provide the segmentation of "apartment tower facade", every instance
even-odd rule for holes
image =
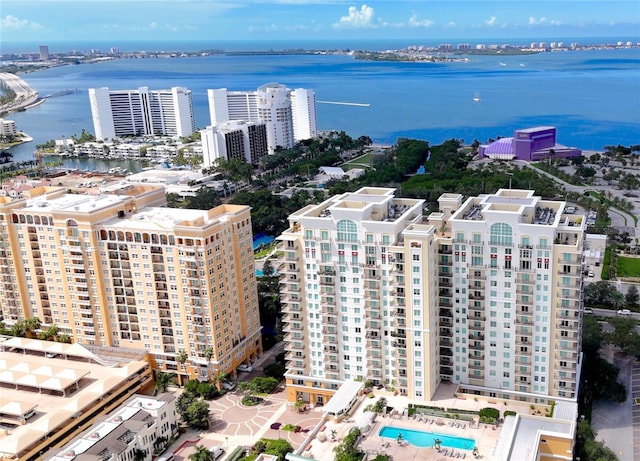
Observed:
[[[506,190],[465,200],[458,194],[445,194],[439,199],[440,211],[424,216],[422,200],[395,198],[393,189],[363,188],[299,210],[290,216],[290,228],[280,236],[282,255],[280,265],[286,351],[288,398],[293,401],[301,398],[312,403],[324,403],[346,379],[366,379],[418,400],[430,400],[442,380],[456,383],[460,393],[543,403],[555,399],[575,400],[580,367],[580,335],[582,315],[582,254],[584,242],[584,218],[564,213],[566,202],[543,200],[532,191]]]
[[[62,189],[40,187],[32,190],[29,198],[17,200],[2,198],[0,206],[0,312],[4,323],[9,326],[21,319],[38,317],[44,326],[56,325],[77,343],[120,347],[148,351],[157,369],[195,377],[206,376],[215,370],[233,374],[238,364],[248,362],[262,353],[249,206],[223,205],[207,211],[164,208],[166,201],[163,187],[133,186],[96,196],[68,194]],[[180,362],[182,351],[186,352],[186,361]]]
[[[262,122],[245,122],[240,119],[209,126],[200,131],[203,151],[203,166],[207,168],[215,165],[216,160],[220,158],[227,160],[239,159],[256,166],[262,157],[268,154],[268,146],[266,125]]]
[[[136,90],[110,90],[106,87],[89,89],[89,96],[96,138],[100,140],[109,140],[125,136],[157,135],[176,136],[190,136],[195,129],[195,123],[191,90],[180,87],[174,87],[168,90],[151,90],[147,87],[142,87]]]
[[[255,91],[229,91],[225,88],[208,90],[208,94],[211,124],[216,125],[233,120],[241,120],[251,122],[262,122],[266,124],[268,147],[269,153],[273,153],[277,147],[291,148],[296,141],[313,137],[317,134],[315,95],[314,90],[304,89],[289,90],[286,86],[276,83],[270,83],[261,86]]]

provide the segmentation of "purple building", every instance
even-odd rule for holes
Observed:
[[[504,138],[487,145],[481,145],[479,149],[479,157],[506,160],[516,159],[530,161],[537,161],[547,159],[550,155],[554,158],[569,158],[583,155],[580,149],[561,145],[556,143],[556,127],[542,127],[516,130],[513,137]]]

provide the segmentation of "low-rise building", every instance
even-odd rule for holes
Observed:
[[[128,461],[132,459],[140,459],[135,454],[145,452],[144,460],[150,460],[155,451],[177,434],[178,427],[174,395],[170,393],[164,393],[157,397],[142,395],[135,395],[61,448],[53,448],[42,457],[47,461],[100,460],[107,459],[115,461]]]
[[[50,448],[65,444],[102,415],[112,411],[133,395],[146,389],[153,384],[151,368],[146,360],[105,361],[81,345],[14,337],[0,341],[0,421],[4,430],[0,435],[0,460],[28,460],[37,459]]]

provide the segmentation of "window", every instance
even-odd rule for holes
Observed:
[[[342,220],[337,223],[337,241],[346,242],[358,242],[357,225],[352,221],[348,220]]]
[[[500,245],[511,245],[513,233],[512,228],[509,224],[503,223],[496,223],[491,226],[490,231],[490,243]]]

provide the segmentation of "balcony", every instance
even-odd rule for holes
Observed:
[[[446,337],[441,337],[440,340],[440,346],[445,347],[453,347],[453,342],[450,338]]]
[[[485,337],[486,336],[482,333],[476,333],[474,334],[469,334],[469,336],[468,336],[470,340],[483,341]]]
[[[567,341],[574,342],[578,341],[579,337],[580,336],[576,333],[569,333],[565,336],[564,336],[560,333],[556,333],[555,338],[558,341]]]

